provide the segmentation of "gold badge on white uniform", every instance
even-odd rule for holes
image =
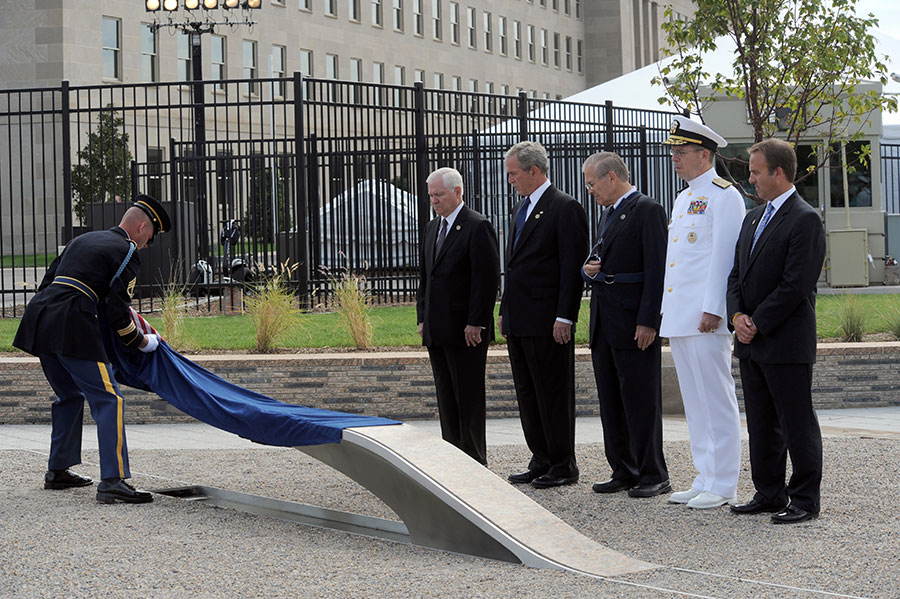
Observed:
[[[697,236],[695,232],[690,232],[687,237],[689,243],[693,243],[697,241]]]

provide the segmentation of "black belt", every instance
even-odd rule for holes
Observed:
[[[643,281],[643,272],[633,273],[626,273],[608,274],[600,271],[594,278],[594,282],[601,282],[607,284],[621,283],[625,284],[632,283],[639,283]]]

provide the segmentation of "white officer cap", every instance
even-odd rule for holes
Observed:
[[[669,138],[663,142],[664,144],[675,145],[684,145],[690,143],[697,144],[714,152],[719,148],[723,148],[727,146],[727,141],[713,130],[707,126],[682,116],[674,116]]]

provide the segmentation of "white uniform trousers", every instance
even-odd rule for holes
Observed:
[[[669,339],[686,415],[693,461],[698,473],[692,485],[694,490],[711,492],[724,497],[735,497],[740,465],[740,419],[731,367],[732,363],[731,336],[722,334],[699,334]]]

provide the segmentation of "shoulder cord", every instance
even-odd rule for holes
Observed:
[[[129,262],[136,248],[136,243],[133,241],[129,241],[129,249],[123,261],[119,267],[115,274],[110,281],[109,285],[110,289],[116,280],[121,274],[124,270]]]

